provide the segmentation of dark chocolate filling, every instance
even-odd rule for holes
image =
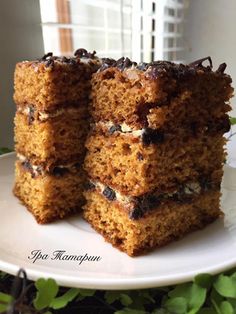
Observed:
[[[132,197],[129,202],[133,204],[133,208],[129,210],[129,218],[135,220],[142,218],[146,212],[150,211],[155,208],[159,206],[163,200],[167,200],[174,201],[180,203],[187,203],[192,201],[193,197],[200,193],[211,189],[218,190],[220,189],[220,183],[214,183],[208,178],[200,178],[198,183],[200,190],[196,191],[192,188],[190,184],[180,184],[178,191],[171,194],[166,193],[158,194],[158,191],[154,193],[150,194],[146,194],[138,197]],[[101,193],[110,201],[116,201],[116,192],[111,188],[107,186]],[[91,184],[91,190],[95,189],[96,185],[90,182]],[[187,188],[188,192],[185,192]]]
[[[155,144],[159,144],[164,142],[164,133],[161,131],[149,128],[146,128],[143,134],[142,135],[142,140],[145,146],[146,145]]]
[[[32,178],[36,177],[38,175],[42,175],[44,171],[47,175],[51,175],[57,177],[61,177],[70,172],[69,168],[65,167],[54,166],[49,169],[45,169],[42,165],[38,165],[36,169],[34,169],[29,160],[26,159],[25,161],[21,162],[21,164],[25,170],[30,172],[32,176]],[[81,164],[79,163],[75,163],[72,167],[76,169],[80,169],[81,168]]]
[[[93,182],[89,181],[87,182],[86,182],[85,186],[85,190],[94,190],[96,186],[95,185]]]
[[[112,201],[116,199],[116,194],[114,190],[109,187],[107,187],[103,190],[102,194],[110,201]]]
[[[209,135],[213,135],[218,134],[218,133],[223,134],[229,131],[231,127],[229,118],[227,114],[224,115],[224,116],[216,121],[208,121],[205,125],[201,125],[198,121],[193,121],[187,124],[186,125],[186,132],[187,134],[189,128],[190,133],[192,136],[196,136],[200,133],[204,133]],[[159,129],[159,130],[156,129],[146,128],[141,136],[142,141],[144,145],[156,144],[160,144],[165,142],[165,138],[166,138],[165,134],[168,134],[168,130]],[[131,134],[132,132],[133,131],[123,132],[120,125],[115,124],[109,128],[108,133],[112,134],[116,132],[120,132],[124,134]]]
[[[50,174],[56,177],[61,177],[70,171],[69,170],[68,168],[57,167],[54,167],[50,172]]]

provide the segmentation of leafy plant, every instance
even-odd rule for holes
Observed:
[[[231,125],[235,125],[236,123],[236,117],[230,117],[230,121]]]
[[[67,288],[59,287],[55,280],[40,278],[34,283],[28,282],[24,271],[20,270],[17,277],[10,276],[0,272],[0,290],[1,288],[1,282],[5,282],[4,287],[14,278],[12,288],[9,287],[9,292],[0,292],[0,313],[19,313],[16,311],[21,311],[21,313],[43,314],[62,313],[104,313],[127,314],[232,314],[236,314],[236,269],[231,270],[231,271],[214,276],[207,274],[201,274],[196,276],[192,282],[182,284],[171,287],[166,287],[150,289],[114,291],[99,291],[87,289]],[[19,285],[23,289],[17,293],[12,291],[19,290]],[[19,276],[24,275],[22,280]]]
[[[12,150],[8,148],[4,147],[0,147],[0,155],[7,153],[12,152]]]

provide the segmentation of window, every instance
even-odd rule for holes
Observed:
[[[96,50],[99,56],[111,57],[116,59],[122,56],[126,56],[138,62],[164,59],[178,61],[182,61],[184,52],[183,37],[184,14],[186,7],[186,1],[171,0],[84,0],[40,0],[43,33],[45,49],[45,52],[52,51],[58,55],[70,55],[78,48],[83,47],[90,51]]]

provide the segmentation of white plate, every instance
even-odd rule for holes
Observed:
[[[19,202],[12,193],[15,153],[5,155],[0,158],[0,269],[9,273],[16,274],[19,267],[23,267],[27,272],[29,278],[34,280],[40,277],[53,277],[61,285],[73,287],[104,289],[126,289],[155,287],[178,283],[190,280],[198,273],[217,273],[236,265],[236,169],[226,166],[224,180],[222,187],[223,196],[222,201],[225,219],[214,223],[203,230],[190,234],[180,241],[171,244],[161,249],[156,250],[145,256],[132,258],[114,248],[95,232],[79,216],[62,221],[47,225],[38,225],[32,216]],[[100,256],[100,261],[84,261],[80,266],[78,261],[58,260],[52,260],[53,254],[55,250],[64,250],[69,255],[77,255]],[[48,259],[38,260],[34,263],[28,257],[33,250],[42,250],[42,254],[48,254]]]

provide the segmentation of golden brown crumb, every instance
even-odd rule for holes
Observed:
[[[146,214],[143,218],[136,220],[130,219],[124,207],[116,202],[111,202],[94,190],[85,191],[86,203],[84,207],[84,218],[90,223],[93,228],[104,236],[107,241],[117,248],[125,252],[131,256],[141,255],[154,248],[162,246],[174,240],[181,238],[188,233],[202,228],[216,219],[222,214],[219,208],[220,191],[209,191],[198,196],[188,203],[180,203],[172,201],[165,201],[157,208]]]

